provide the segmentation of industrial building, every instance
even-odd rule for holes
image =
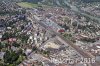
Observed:
[[[53,29],[54,31],[58,32],[62,33],[60,32],[65,32],[65,29],[63,28],[53,21],[49,19],[44,20],[46,21],[42,21],[43,24],[49,28]]]

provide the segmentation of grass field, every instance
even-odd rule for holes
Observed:
[[[33,8],[38,7],[38,4],[35,4],[26,2],[22,2],[20,3],[16,3],[20,6],[26,8]]]

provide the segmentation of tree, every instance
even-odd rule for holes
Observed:
[[[35,45],[32,50],[34,51],[38,50],[38,49]]]
[[[50,52],[51,51],[43,51],[43,54],[49,56]]]
[[[1,41],[0,43],[0,49],[2,49],[2,46],[3,48]]]
[[[22,30],[25,28],[22,24],[21,29]]]
[[[26,35],[21,35],[21,38],[22,42],[27,42],[27,41],[29,37]]]
[[[0,63],[0,66],[4,66],[4,64],[2,63]]]
[[[36,3],[41,2],[43,0],[23,0],[23,1],[27,2],[25,1],[30,2],[33,3],[31,2]]]
[[[10,38],[15,37],[15,33],[9,33],[7,32],[3,34],[2,39],[5,40]]]
[[[4,40],[9,38],[9,33],[4,33],[2,37]]]
[[[19,57],[19,55],[13,51],[8,51],[8,49],[4,55],[4,62],[7,63],[12,64],[17,61],[17,60]]]
[[[19,47],[21,45],[16,42],[15,41],[12,45],[12,46],[17,47]]]
[[[21,49],[19,49],[18,52],[18,54],[22,55],[23,54],[23,50]]]

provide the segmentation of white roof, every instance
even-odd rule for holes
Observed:
[[[100,46],[96,46],[96,47],[100,49]]]
[[[0,35],[0,38],[2,38],[2,35]]]

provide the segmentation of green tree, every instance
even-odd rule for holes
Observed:
[[[4,62],[7,63],[12,64],[16,62],[19,57],[19,55],[13,51],[8,51],[8,49],[4,55]]]
[[[0,43],[0,49],[2,49],[2,46],[3,48],[1,41]]]
[[[21,35],[21,41],[26,43],[29,37],[26,35]]]
[[[16,42],[15,42],[11,45],[15,47],[21,47],[19,46],[21,45]]]

